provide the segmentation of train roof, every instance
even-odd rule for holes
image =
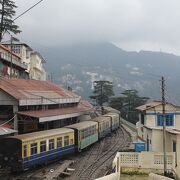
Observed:
[[[11,138],[15,138],[20,140],[23,141],[23,142],[37,139],[44,138],[51,136],[54,136],[68,133],[75,132],[71,129],[65,128],[57,128],[59,129],[54,129],[41,131],[30,133],[24,134],[13,136],[11,136]]]
[[[70,128],[78,129],[79,130],[84,129],[91,126],[96,125],[97,125],[97,122],[91,121],[85,121],[78,123],[67,126],[65,127]]]
[[[102,115],[105,116],[117,116],[118,115],[119,117],[119,114],[115,112],[109,112],[109,113]]]
[[[110,117],[106,116],[98,116],[100,117],[93,118],[92,121],[101,122],[101,121],[110,120]]]

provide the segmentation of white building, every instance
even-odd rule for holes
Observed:
[[[139,114],[139,120],[137,124],[136,124],[138,131],[138,136],[145,141],[146,141],[146,145],[147,151],[158,152],[163,152],[163,130],[162,109],[162,102],[160,101],[154,101],[141,106],[140,106],[136,108],[140,113]],[[165,107],[166,129],[166,152],[175,152],[176,156],[175,161],[176,159],[176,171],[179,178],[180,178],[180,107],[172,104],[170,103],[166,103]]]
[[[45,63],[45,61],[41,55],[39,54],[41,53],[36,52],[32,52],[30,56],[30,64],[29,75],[30,79],[41,80],[46,80],[46,73],[43,67],[43,63]]]
[[[46,80],[46,75],[45,71],[43,67],[43,63],[45,63],[45,61],[42,56],[38,52],[34,52],[32,48],[28,45],[26,43],[14,42],[13,41],[12,47],[12,51],[16,54],[21,57],[21,63],[26,64],[27,66],[27,70],[25,71],[29,74],[29,78],[31,79],[40,80]],[[9,43],[4,43],[5,46],[10,49],[11,47],[11,43],[7,42]]]

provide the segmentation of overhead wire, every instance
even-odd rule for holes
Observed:
[[[13,120],[16,116],[18,114],[16,114],[9,120],[8,120],[2,124],[0,126],[1,127],[6,124]]]
[[[35,7],[43,1],[45,0],[41,0],[39,1],[26,10],[15,18],[12,20],[14,21],[21,17],[22,16]]]

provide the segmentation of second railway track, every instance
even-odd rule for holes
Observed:
[[[99,176],[103,176],[108,169],[107,169],[110,164],[111,166],[111,161],[118,150],[119,151],[124,151],[131,141],[131,137],[129,133],[122,126],[121,128],[111,135],[111,137],[106,137],[99,142],[100,143],[93,146],[92,146],[89,152],[87,152],[86,159],[80,158],[79,163],[79,165],[77,164],[75,173],[69,178],[67,179],[72,180],[89,180],[97,178]]]

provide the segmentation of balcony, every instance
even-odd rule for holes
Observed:
[[[12,64],[19,67],[23,69],[27,69],[27,65],[23,63],[22,63],[18,60],[13,57],[12,58]],[[0,52],[0,58],[5,61],[9,63],[11,63],[11,56],[9,56],[4,53]]]

